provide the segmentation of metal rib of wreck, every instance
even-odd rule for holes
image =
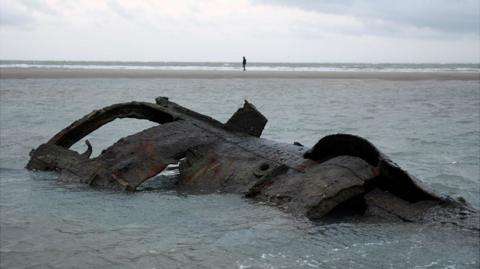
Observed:
[[[429,221],[448,222],[479,231],[479,212],[464,202],[436,194],[394,163],[367,140],[357,136],[346,134],[337,134],[324,137],[312,148],[308,149],[298,143],[288,144],[259,138],[268,120],[248,101],[225,124],[169,101],[167,97],[158,97],[156,103],[132,102],[112,105],[93,112],[76,121],[31,152],[27,169],[60,171],[60,180],[83,183],[93,186],[122,190],[134,191],[146,180],[160,173],[170,164],[179,164],[179,178],[174,187],[180,191],[198,193],[226,192],[243,194],[249,198],[275,205],[292,214],[307,217],[312,220],[333,219],[348,217],[355,219],[371,219],[375,221]],[[145,119],[161,124],[121,139],[94,158],[90,158],[91,146],[87,141],[88,150],[82,155],[68,148],[95,130],[118,118],[130,118]]]

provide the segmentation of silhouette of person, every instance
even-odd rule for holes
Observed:
[[[247,62],[245,56],[243,56],[243,71],[246,71],[246,64]]]

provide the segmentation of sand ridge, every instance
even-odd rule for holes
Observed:
[[[480,73],[476,72],[375,72],[321,71],[244,71],[204,70],[152,70],[118,69],[96,69],[52,68],[17,68],[5,67],[0,69],[0,79],[25,79],[30,78],[34,79],[39,78],[57,79],[82,78],[136,78],[140,79],[145,78],[200,79],[371,79],[394,80],[480,80]]]

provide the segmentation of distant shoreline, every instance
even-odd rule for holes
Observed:
[[[248,71],[248,66],[246,72],[240,71],[232,71],[220,70],[216,71],[194,70],[149,70],[115,69],[86,69],[64,68],[28,68],[4,67],[0,69],[0,79],[69,79],[76,78],[80,79],[85,78],[120,78],[143,79],[155,78],[168,79],[369,79],[392,80],[480,80],[480,73],[470,72],[380,72],[358,71]]]

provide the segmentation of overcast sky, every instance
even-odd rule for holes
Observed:
[[[101,0],[0,0],[0,59],[64,60],[185,61],[238,61],[244,54],[250,61],[291,62],[480,62],[480,0],[339,0],[335,1],[319,0]]]

